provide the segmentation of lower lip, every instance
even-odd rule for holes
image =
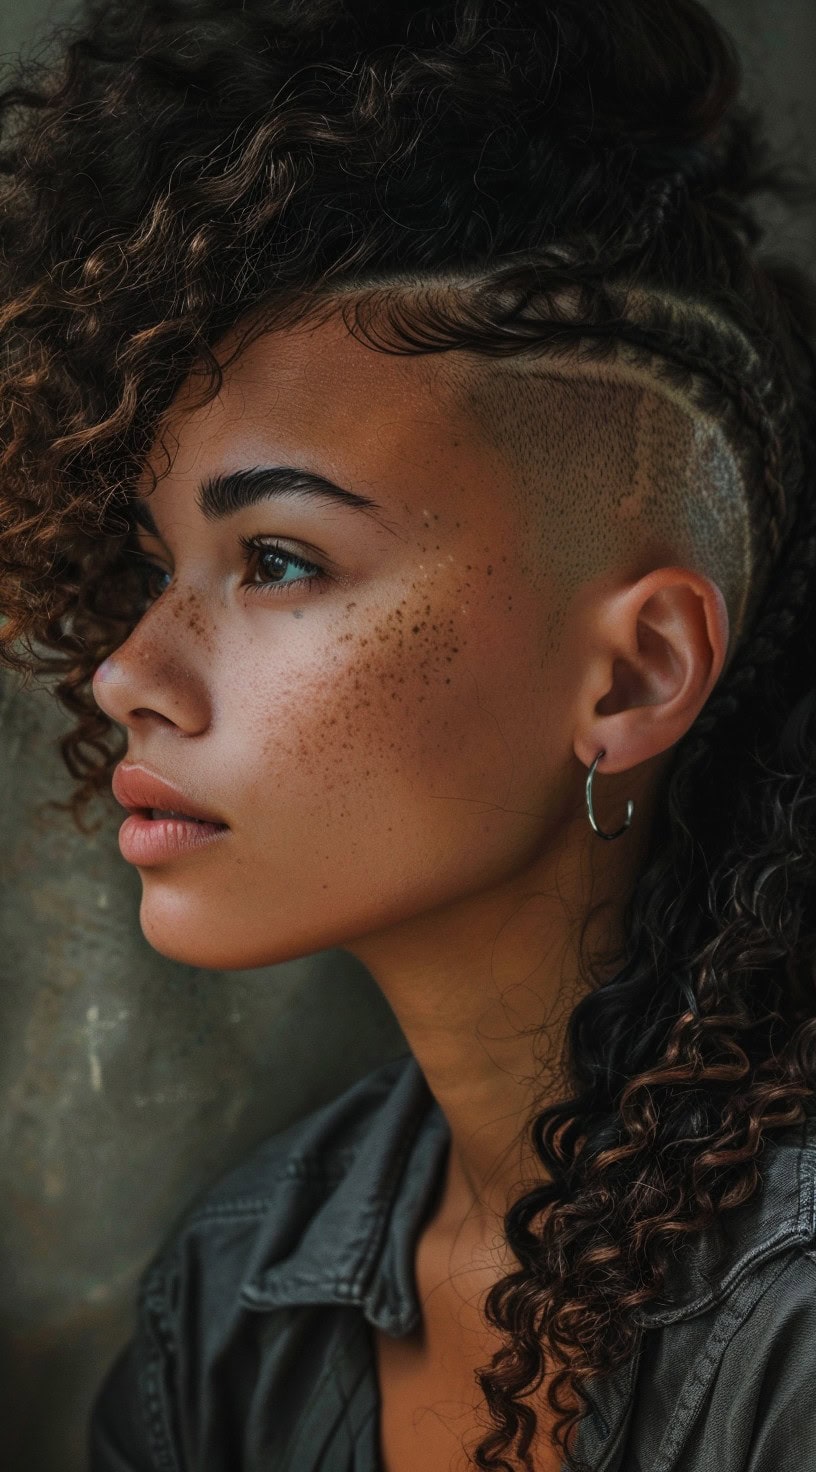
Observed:
[[[118,835],[120,852],[127,861],[139,866],[144,866],[166,861],[209,845],[229,833],[229,827],[207,823],[199,823],[189,820],[164,818],[151,819],[140,813],[133,813],[122,823]]]

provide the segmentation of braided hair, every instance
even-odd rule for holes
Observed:
[[[528,1470],[536,1417],[527,1397],[553,1366],[547,1392],[567,1466],[580,1472],[572,1441],[585,1382],[633,1355],[644,1306],[666,1294],[668,1269],[694,1235],[711,1228],[760,1189],[765,1139],[800,1121],[816,1094],[816,395],[816,290],[794,266],[765,259],[757,195],[786,181],[769,162],[760,120],[743,107],[734,47],[695,0],[273,0],[90,0],[53,62],[19,65],[0,95],[0,464],[0,663],[24,675],[56,673],[55,696],[75,720],[60,749],[77,786],[68,807],[78,825],[124,750],[89,689],[95,669],[139,620],[139,590],[130,558],[133,488],[164,410],[191,369],[204,367],[202,402],[222,384],[213,346],[239,320],[252,335],[339,308],[352,332],[382,352],[563,356],[635,363],[720,424],[743,469],[754,561],[740,629],[717,685],[662,774],[650,842],[624,915],[625,943],[602,981],[586,958],[587,990],[570,1015],[565,1046],[571,1092],[532,1118],[529,1131],[548,1178],[511,1205],[504,1229],[519,1266],[491,1289],[484,1311],[504,1343],[479,1377],[492,1425],[472,1455],[479,1469]]]

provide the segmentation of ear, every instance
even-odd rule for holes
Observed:
[[[601,750],[606,751],[597,770],[609,773],[626,771],[672,747],[690,728],[715,686],[725,663],[729,637],[729,618],[723,594],[715,583],[687,568],[665,567],[650,573],[635,584],[595,599],[588,612],[589,626],[583,629],[586,678],[577,703],[578,718],[573,751],[588,769]]]

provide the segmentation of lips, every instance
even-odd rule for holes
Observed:
[[[182,791],[141,766],[134,764],[119,763],[113,772],[112,789],[116,801],[130,812],[141,812],[148,816],[153,809],[168,811],[204,822],[227,826],[221,818]]]

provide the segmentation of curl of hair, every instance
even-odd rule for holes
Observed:
[[[763,259],[758,193],[795,186],[768,162],[759,120],[739,103],[740,71],[731,43],[695,0],[390,0],[92,0],[53,61],[18,65],[0,93],[0,590],[0,664],[24,676],[56,674],[55,695],[75,720],[60,749],[77,788],[68,807],[78,825],[124,751],[89,688],[94,671],[138,622],[140,590],[131,551],[133,491],[164,411],[185,377],[201,374],[201,402],[217,394],[224,369],[213,349],[228,328],[246,323],[238,349],[260,331],[340,308],[349,327],[380,351],[627,355],[716,415],[745,462],[757,559],[748,622],[728,667],[664,774],[650,846],[625,913],[626,941],[610,978],[584,959],[589,988],[570,1017],[566,1044],[571,1094],[537,1113],[530,1132],[549,1179],[514,1203],[504,1226],[519,1267],[491,1289],[486,1312],[505,1344],[479,1376],[493,1425],[472,1456],[480,1469],[530,1468],[536,1416],[528,1399],[554,1367],[546,1392],[568,1467],[579,1467],[572,1442],[587,1380],[621,1366],[636,1349],[643,1306],[660,1298],[682,1246],[760,1189],[765,1138],[799,1121],[816,1091],[816,681],[816,388],[813,285],[793,267]]]

